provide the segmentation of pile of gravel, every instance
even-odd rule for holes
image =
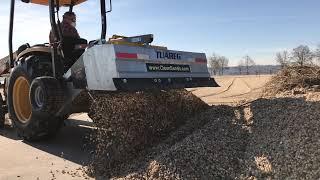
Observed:
[[[283,69],[276,74],[267,84],[265,88],[265,95],[275,95],[281,93],[287,92],[296,89],[306,89],[310,88],[315,85],[320,85],[320,68],[316,66],[290,66]]]
[[[244,158],[245,160],[243,178],[274,179],[320,179],[320,134],[320,97],[316,102],[313,96],[313,102],[307,101],[303,98],[289,98],[263,99],[253,102],[250,106],[252,117],[251,121],[253,122],[251,132],[248,136],[248,143],[246,149]]]
[[[208,109],[208,105],[185,90],[173,91],[150,92],[128,93],[93,93],[94,102],[92,104],[89,114],[98,130],[93,133],[90,140],[95,146],[95,151],[92,165],[89,169],[93,175],[101,175],[108,177],[122,170],[123,166],[136,157],[139,152],[158,143],[165,138],[178,127],[182,125],[187,118],[199,113]]]
[[[90,96],[89,96],[88,92],[84,91],[80,93],[72,102],[71,109],[72,107],[71,112],[74,113],[78,113],[89,112],[90,107],[92,103],[91,100]]]
[[[307,94],[306,98],[291,97],[259,99],[249,103],[236,106],[226,106],[222,105],[209,107],[188,92],[181,92],[171,91],[159,93],[117,94],[95,94],[96,101],[92,109],[91,116],[99,128],[97,132],[91,137],[96,146],[94,162],[89,169],[94,175],[112,179],[319,179],[320,175],[320,93]]]
[[[239,119],[235,116],[236,108],[228,106],[214,106],[205,112],[200,114],[196,117],[188,119],[185,124],[174,132],[168,138],[158,145],[140,154],[140,158],[137,158],[134,163],[128,166],[128,168],[119,175],[112,178],[115,179],[233,179],[239,176],[241,173],[240,163],[243,162],[238,158],[243,156],[246,142],[246,130],[242,126]]]
[[[189,119],[186,124],[176,131],[172,133],[170,137],[157,146],[142,154],[140,158],[133,164],[128,165],[129,169],[123,171],[122,175],[114,176],[113,179],[319,179],[320,175],[320,119],[320,105],[319,101],[309,102],[302,98],[280,98],[276,99],[260,99],[244,106],[237,107],[223,106],[214,106],[204,113],[194,118]]]

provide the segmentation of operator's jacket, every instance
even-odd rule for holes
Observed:
[[[67,37],[80,38],[80,37],[76,28],[71,25],[70,24],[63,21],[62,21],[61,25],[62,35],[63,36]],[[49,37],[50,43],[53,43],[54,41],[54,36],[53,34],[51,29]]]

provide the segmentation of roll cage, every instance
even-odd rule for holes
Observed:
[[[62,33],[59,24],[60,24],[58,16],[59,16],[59,10],[61,6],[68,7],[69,7],[69,11],[72,12],[73,11],[73,7],[87,1],[88,0],[20,0],[25,3],[30,3],[42,5],[47,6],[49,7],[49,11],[51,28],[53,33],[56,38],[54,43],[50,44],[51,48],[53,62],[54,64],[55,58],[56,60],[59,44],[60,46],[63,40],[62,37]],[[9,65],[12,69],[14,66],[14,62],[13,41],[12,43],[13,35],[14,22],[15,8],[15,1],[17,0],[11,0],[10,11],[9,37]],[[107,12],[106,7],[106,0],[100,0],[101,28],[101,39],[106,39],[107,24],[106,15],[108,13],[112,11],[112,0],[109,0],[110,6],[110,8]]]

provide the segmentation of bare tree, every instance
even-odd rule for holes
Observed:
[[[242,75],[242,71],[243,71],[244,64],[243,60],[241,60],[238,62],[238,66],[237,67],[239,71],[239,74]]]
[[[213,53],[211,57],[209,57],[209,64],[211,68],[211,73],[214,75],[218,75],[216,74],[223,75],[224,73],[224,69],[228,66],[229,62],[229,59],[224,56],[220,56],[214,53]]]
[[[211,68],[211,73],[214,75],[218,74],[217,73],[220,69],[219,56],[217,56],[214,52],[210,58],[209,56],[209,64]]]
[[[306,65],[311,64],[313,59],[314,55],[311,50],[310,50],[308,46],[302,45],[299,46],[293,49],[292,56],[292,60],[300,66],[302,66]]]
[[[229,59],[224,56],[220,56],[218,59],[220,67],[220,74],[223,75],[224,73],[224,69],[228,66],[229,62]]]
[[[277,64],[278,62],[281,66],[281,68],[283,68],[287,66],[289,64],[290,60],[289,53],[287,51],[284,51],[276,53],[276,58]]]
[[[318,45],[318,47],[315,51],[314,56],[316,59],[316,60],[320,62],[320,45]]]
[[[246,72],[248,76],[249,74],[249,69],[256,64],[255,63],[254,61],[250,56],[246,55],[243,60],[245,68],[246,68]]]

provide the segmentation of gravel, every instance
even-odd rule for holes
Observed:
[[[240,165],[238,157],[243,156],[245,145],[246,133],[234,115],[234,108],[226,106],[214,106],[199,116],[190,119],[176,131],[171,134],[170,137],[157,146],[148,151],[140,155],[145,158],[137,159],[130,170],[125,171],[126,176],[117,176],[112,179],[225,179],[236,178],[240,172]]]
[[[320,105],[319,100],[312,102],[307,101],[303,98],[278,98],[276,99],[261,99],[255,102],[250,105],[253,114],[252,119],[253,122],[251,132],[248,137],[248,143],[245,154],[245,170],[243,177],[249,177],[277,179],[320,179],[320,134]]]
[[[183,91],[168,91],[170,92],[143,93],[92,94],[95,99],[89,115],[96,124],[98,129],[91,137],[91,141],[96,147],[92,164],[88,169],[93,176],[114,179],[320,179],[320,93],[310,92],[306,94],[287,94],[283,96],[271,97],[256,100],[252,102],[230,106],[222,105],[209,107],[190,93]],[[273,85],[280,87],[281,86],[273,81]],[[287,91],[287,89],[277,91],[277,93]]]
[[[320,85],[320,68],[317,66],[290,66],[283,69],[276,74],[266,86],[264,92],[265,95],[269,95],[273,96],[277,94],[280,94],[285,93],[292,90],[292,94],[303,93],[305,93],[305,89],[309,89],[313,87],[315,85]]]
[[[182,91],[127,93],[111,93],[107,94],[97,93],[92,93],[95,100],[92,105],[89,115],[93,120],[98,130],[91,136],[90,141],[94,143],[96,147],[92,165],[89,169],[92,174],[108,177],[121,171],[126,164],[136,157],[139,152],[158,143],[169,135],[173,131],[184,123],[185,119],[206,110],[209,106],[188,92],[184,90]]]
[[[213,106],[207,111],[196,117],[189,119],[185,125],[180,127],[177,131],[173,132],[170,137],[158,145],[141,154],[141,158],[136,159],[136,163],[130,164],[130,168],[123,172],[124,175],[113,176],[113,179],[320,179],[320,136],[319,132],[320,128],[320,99],[312,101],[307,101],[303,98],[292,98],[260,99],[246,105],[237,107],[223,106]]]

